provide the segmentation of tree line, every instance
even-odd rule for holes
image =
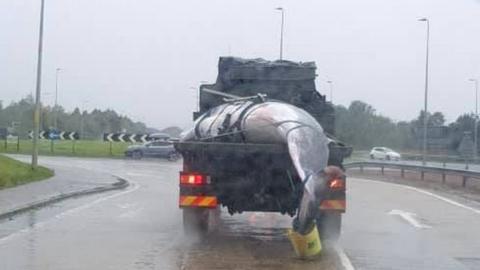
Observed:
[[[57,117],[57,130],[79,132],[81,139],[98,139],[102,137],[104,132],[119,132],[140,133],[155,132],[158,130],[150,129],[144,123],[132,120],[126,116],[121,115],[111,109],[103,110],[95,109],[91,111],[82,111],[77,107],[71,112],[67,112],[63,107],[59,106],[54,107],[50,106],[41,106],[40,123],[40,130],[49,130],[55,127],[54,121],[55,113]],[[22,138],[26,138],[29,131],[33,130],[33,123],[34,101],[30,95],[17,102],[13,102],[5,107],[0,102],[0,127],[7,127],[10,131],[15,133]]]
[[[425,114],[422,110],[417,118],[407,121],[395,122],[390,118],[377,113],[373,106],[359,100],[351,102],[348,107],[340,105],[335,105],[335,117],[336,137],[340,140],[356,149],[368,149],[374,146],[385,146],[402,150],[419,149],[419,140],[417,132],[423,128]],[[141,133],[154,133],[160,130],[148,128],[145,123],[134,121],[110,109],[104,110],[95,109],[91,111],[81,111],[78,107],[69,113],[62,107],[41,106],[41,130],[48,130],[54,127],[54,114],[57,113],[57,124],[58,130],[79,132],[81,139],[98,139],[102,138],[103,133],[114,132]],[[4,107],[0,101],[0,127],[7,127],[23,138],[27,137],[28,132],[33,129],[33,117],[34,101],[31,95]],[[454,151],[458,148],[465,132],[473,134],[475,118],[473,114],[466,113],[458,117],[455,122],[448,124],[447,132],[448,150]],[[428,127],[444,127],[446,123],[443,113],[438,112],[428,113]],[[169,127],[160,132],[165,132],[177,138],[182,130],[177,127]]]
[[[409,121],[404,121],[396,122],[389,118],[377,113],[375,109],[370,105],[364,102],[358,100],[353,102],[347,107],[340,105],[335,106],[336,128],[336,137],[347,144],[352,146],[357,149],[368,149],[375,146],[384,146],[403,150],[414,149],[418,149],[420,140],[417,132],[421,132],[424,126],[425,111],[420,111],[418,117]],[[469,132],[474,135],[475,114],[467,113],[459,116],[456,121],[446,125],[445,117],[442,112],[434,112],[432,113],[427,113],[428,127],[445,127],[446,133],[442,135],[446,141],[448,150],[453,151],[457,150],[465,132]]]

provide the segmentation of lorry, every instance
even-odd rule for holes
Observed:
[[[275,212],[292,216],[299,215],[302,199],[306,193],[306,181],[316,175],[324,175],[323,168],[327,166],[335,166],[343,170],[342,161],[351,154],[352,149],[335,139],[334,108],[315,88],[316,67],[314,62],[301,63],[282,60],[272,61],[220,56],[216,83],[201,85],[199,91],[199,110],[193,113],[195,124],[174,146],[183,155],[183,168],[179,176],[179,206],[182,210],[184,230],[188,232],[208,232],[209,220],[220,206],[226,207],[229,215],[248,211]],[[340,233],[342,213],[346,210],[346,183],[344,178],[326,179],[326,189],[322,191],[321,201],[315,206],[314,217],[321,238],[336,239]]]

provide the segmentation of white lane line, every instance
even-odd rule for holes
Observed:
[[[406,221],[413,226],[420,229],[428,229],[433,227],[423,224],[416,219],[417,214],[401,210],[393,209],[395,210],[392,210],[387,214],[392,215],[397,215]]]
[[[33,230],[43,227],[48,224],[56,220],[60,219],[64,217],[80,211],[91,207],[101,202],[121,196],[125,195],[132,192],[136,191],[140,186],[135,183],[130,182],[133,188],[117,193],[113,194],[109,196],[103,197],[91,202],[72,209],[66,211],[56,215],[51,219],[35,223],[33,226],[25,228],[0,239],[0,245],[19,236],[28,233]]]
[[[89,208],[101,202],[125,195],[132,192],[136,191],[140,186],[135,183],[130,182],[130,183],[134,187],[130,189],[119,193],[113,194],[109,196],[103,197],[91,202],[78,207],[74,208],[71,209],[56,215],[54,218],[59,219],[64,217]],[[49,221],[44,221],[47,222]]]
[[[337,245],[335,245],[334,248],[339,257],[339,258],[344,270],[355,270],[350,260],[342,248]]]
[[[371,182],[373,182],[383,184],[392,185],[411,190],[424,194],[445,202],[452,205],[456,206],[480,215],[480,210],[463,204],[447,198],[433,193],[425,190],[409,186],[398,184],[379,181],[356,178],[350,178],[358,181]]]

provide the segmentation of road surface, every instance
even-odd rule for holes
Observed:
[[[250,213],[231,217],[222,211],[216,230],[205,240],[187,238],[182,232],[181,213],[177,206],[178,172],[182,163],[154,160],[115,160],[42,157],[42,164],[86,169],[101,173],[112,173],[128,179],[132,184],[128,189],[68,200],[51,206],[26,213],[9,220],[0,221],[0,269],[156,269],[396,269],[480,269],[480,215],[479,206],[473,203],[463,204],[416,189],[380,182],[350,178],[348,186],[348,211],[344,219],[343,234],[337,249],[327,250],[318,260],[304,261],[296,259],[284,234],[290,223],[289,217],[272,214]]]

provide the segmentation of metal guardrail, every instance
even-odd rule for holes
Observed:
[[[441,163],[445,167],[450,163],[462,165],[468,170],[471,165],[480,164],[480,156],[475,158],[476,157],[470,157],[458,155],[440,154],[435,155],[433,154],[426,155],[426,162],[432,162]],[[424,155],[408,152],[399,152],[401,155],[401,160],[408,161],[422,161]],[[363,157],[363,159],[368,160],[369,158],[369,151],[365,151],[356,151],[352,154],[358,157]]]
[[[385,169],[396,169],[400,170],[401,176],[403,179],[405,176],[405,171],[410,171],[419,172],[423,181],[425,177],[425,173],[429,173],[438,174],[442,175],[442,183],[445,184],[447,175],[453,175],[462,177],[462,187],[466,187],[468,179],[473,179],[480,180],[480,172],[476,171],[467,170],[459,169],[453,169],[440,167],[430,166],[426,166],[406,164],[393,163],[375,162],[353,162],[351,163],[344,164],[345,169],[354,168],[359,168],[362,173],[365,168],[369,167],[372,168],[380,168],[383,176]]]
[[[445,167],[447,163],[454,163],[461,164],[465,165],[466,169],[468,170],[470,164],[478,164],[480,163],[480,159],[478,158],[461,156],[459,155],[427,155],[426,158],[427,162],[430,161],[441,163],[442,163],[444,167]],[[422,161],[423,157],[422,155],[410,154],[406,153],[402,153],[402,159],[405,160],[418,161]]]

